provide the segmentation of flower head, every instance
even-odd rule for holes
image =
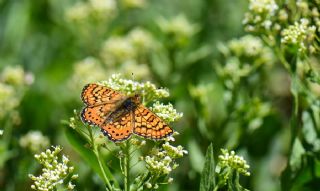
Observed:
[[[259,29],[266,30],[270,30],[272,25],[273,17],[276,13],[278,9],[278,6],[275,0],[250,0],[249,3],[249,10],[245,15],[245,19],[244,17],[243,24],[247,26],[246,27],[245,29],[250,32],[255,32],[261,30]]]
[[[73,68],[74,71],[68,83],[70,89],[74,89],[78,90],[81,89],[84,85],[93,81],[98,81],[104,79],[106,75],[106,73],[97,59],[92,57],[88,57],[76,63],[75,64]],[[94,74],[94,75],[91,74],[95,73]]]
[[[295,22],[294,25],[291,25],[287,28],[282,31],[281,36],[282,36],[281,41],[284,44],[292,45],[296,47],[297,47],[299,52],[304,52],[309,48],[314,49],[312,45],[312,43],[315,38],[316,27],[312,25],[313,26],[310,26],[309,21],[310,20],[302,18],[299,22]]]
[[[158,24],[162,32],[167,35],[171,37],[171,41],[172,39],[178,45],[182,45],[186,44],[189,40],[199,29],[198,25],[194,24],[191,24],[184,15],[180,15],[168,20],[161,18],[158,20]]]
[[[50,142],[48,138],[49,137],[44,136],[40,131],[31,131],[29,132],[20,138],[19,142],[21,147],[30,149],[33,152],[38,152],[43,149],[49,146]]]
[[[143,101],[147,103],[148,102],[152,101],[155,99],[157,99],[169,96],[169,92],[165,89],[159,88],[161,89],[157,89],[155,85],[148,81],[144,83],[140,83],[132,80],[123,79],[120,74],[115,74],[111,76],[111,78],[107,81],[102,81],[101,84],[111,88],[122,92],[128,95],[132,95],[138,93],[142,96],[144,100]]]
[[[141,28],[134,28],[136,29],[131,30],[128,35],[127,37],[129,41],[136,50],[137,48],[137,52],[144,53],[151,51],[155,48],[155,41],[151,34],[147,31]]]
[[[151,110],[155,113],[162,119],[166,122],[169,123],[180,119],[183,115],[183,113],[179,113],[174,109],[172,104],[165,105],[165,104],[159,102],[155,102],[151,108]]]
[[[84,22],[90,22],[90,19],[96,19],[100,21],[100,23],[104,23],[101,21],[108,21],[112,20],[117,13],[117,8],[115,0],[91,0],[88,2],[79,2],[73,6],[68,9],[67,10],[65,14],[67,20],[71,22],[83,23]]]
[[[101,55],[107,65],[122,64],[128,61],[133,59],[135,55],[135,50],[134,48],[128,39],[124,37],[112,37],[107,40],[104,43],[102,48]]]
[[[20,66],[13,67],[9,66],[7,68],[6,66],[2,72],[1,77],[1,81],[7,84],[13,85],[16,86],[23,85],[25,82],[25,73],[22,67]]]
[[[178,165],[175,161],[175,159],[183,157],[184,155],[188,153],[187,151],[182,148],[184,147],[180,146],[180,145],[176,147],[169,144],[169,142],[165,142],[167,143],[163,144],[161,149],[158,149],[154,150],[153,154],[145,157],[144,160],[146,162],[146,166],[149,171],[153,174],[156,174],[160,176],[163,175],[168,175],[171,171],[177,167],[178,167]]]
[[[219,155],[219,164],[218,164],[221,169],[225,169],[233,171],[233,170],[237,172],[246,176],[250,176],[250,172],[248,172],[248,170],[250,167],[247,163],[243,158],[243,157],[236,155],[234,151],[229,152],[228,150],[222,149],[221,148],[222,155]],[[226,178],[228,178],[227,176]]]
[[[69,160],[66,156],[62,155],[62,158],[58,156],[62,149],[59,145],[55,147],[52,147],[52,150],[48,149],[44,152],[35,155],[36,160],[44,167],[42,170],[42,174],[38,176],[35,176],[31,174],[28,176],[35,182],[31,186],[32,189],[41,191],[52,190],[56,189],[58,185],[66,184],[68,189],[74,189],[74,184],[73,186],[72,181],[78,176],[72,176],[73,171],[74,167],[70,166]]]

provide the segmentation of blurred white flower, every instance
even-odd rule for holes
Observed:
[[[38,152],[43,149],[48,147],[50,143],[50,142],[48,137],[43,135],[40,131],[31,131],[29,132],[20,138],[19,143],[21,147],[26,148],[33,152]]]
[[[90,19],[97,19],[101,21],[99,22],[105,21],[109,21],[113,19],[117,13],[117,6],[115,0],[91,0],[88,2],[79,2],[74,5],[66,10],[65,15],[65,16],[68,21],[75,22],[83,22],[87,21],[90,22]]]
[[[0,119],[4,117],[8,112],[13,110],[19,105],[20,101],[20,100],[15,93],[16,91],[13,86],[8,85],[0,82]]]
[[[82,2],[78,2],[73,6],[67,9],[67,10],[65,14],[66,15],[66,19],[70,21],[79,22],[83,21],[88,18],[88,17],[90,13],[90,8],[86,3]]]
[[[103,59],[105,64],[110,66],[111,65],[112,66],[116,64],[122,64],[133,59],[134,59],[135,54],[135,50],[134,48],[128,39],[124,37],[112,37],[110,38],[104,42],[101,52],[101,56]]]
[[[243,22],[244,25],[246,25],[245,29],[250,32],[258,31],[259,29],[270,30],[270,29],[273,24],[273,17],[277,12],[279,8],[275,0],[250,0],[249,3],[249,10],[245,15]]]
[[[112,18],[116,15],[117,11],[117,5],[115,0],[90,0],[90,2],[92,14],[96,14],[97,16],[103,18],[101,19]]]
[[[132,30],[131,30],[127,37],[128,39],[134,47],[136,50],[137,48],[139,53],[140,52],[144,53],[150,51],[152,51],[155,47],[155,41],[151,34],[147,31],[141,28],[136,28]]]
[[[142,8],[146,6],[146,1],[144,0],[121,0],[121,5],[126,8]]]
[[[25,82],[25,74],[23,68],[20,66],[11,67],[13,66],[7,66],[9,67],[5,67],[1,74],[1,81],[8,84],[15,86],[19,86],[24,84]]]
[[[70,89],[75,89],[77,90],[82,88],[85,84],[97,81],[104,80],[107,75],[107,74],[100,64],[99,60],[96,59],[92,57],[88,57],[78,62],[74,65],[74,71],[68,83]]]
[[[170,36],[172,35],[171,40],[176,41],[179,45],[183,45],[188,42],[193,35],[197,32],[199,31],[199,25],[190,23],[184,15],[180,15],[168,20],[163,18],[159,18],[157,22],[160,28],[163,32],[164,33]]]

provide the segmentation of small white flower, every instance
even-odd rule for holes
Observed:
[[[37,190],[51,190],[55,188],[56,188],[56,186],[60,184],[64,184],[64,179],[69,176],[73,169],[68,163],[69,163],[69,159],[65,156],[63,154],[62,159],[58,157],[59,152],[61,151],[61,147],[57,146],[58,147],[53,147],[53,151],[49,150],[49,149],[39,155],[35,155],[35,157],[38,161],[39,163],[43,165],[42,174],[36,177],[36,176],[30,174],[29,176],[34,182],[34,184],[32,184],[31,188]],[[74,186],[70,180],[67,184],[68,189],[74,188]],[[77,175],[72,175],[71,179],[73,180],[79,176]],[[58,162],[61,160],[63,162]]]

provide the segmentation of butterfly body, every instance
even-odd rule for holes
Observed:
[[[130,96],[126,96],[112,89],[96,84],[87,84],[82,91],[81,97],[86,106],[81,113],[81,119],[86,123],[100,127],[104,135],[114,142],[122,141],[128,139],[133,133],[143,137],[158,140],[173,134],[173,130],[166,124],[155,114],[153,113],[147,108],[141,104],[139,95]]]

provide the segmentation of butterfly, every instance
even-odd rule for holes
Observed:
[[[149,139],[158,140],[162,139],[172,134],[173,130],[156,115],[141,103],[139,94],[132,96],[127,96],[119,92],[107,87],[93,83],[87,85],[82,89],[81,98],[85,105],[81,113],[81,118],[84,123],[100,127],[103,134],[108,137],[111,141],[116,142],[123,141],[129,138],[133,134],[135,134]]]

